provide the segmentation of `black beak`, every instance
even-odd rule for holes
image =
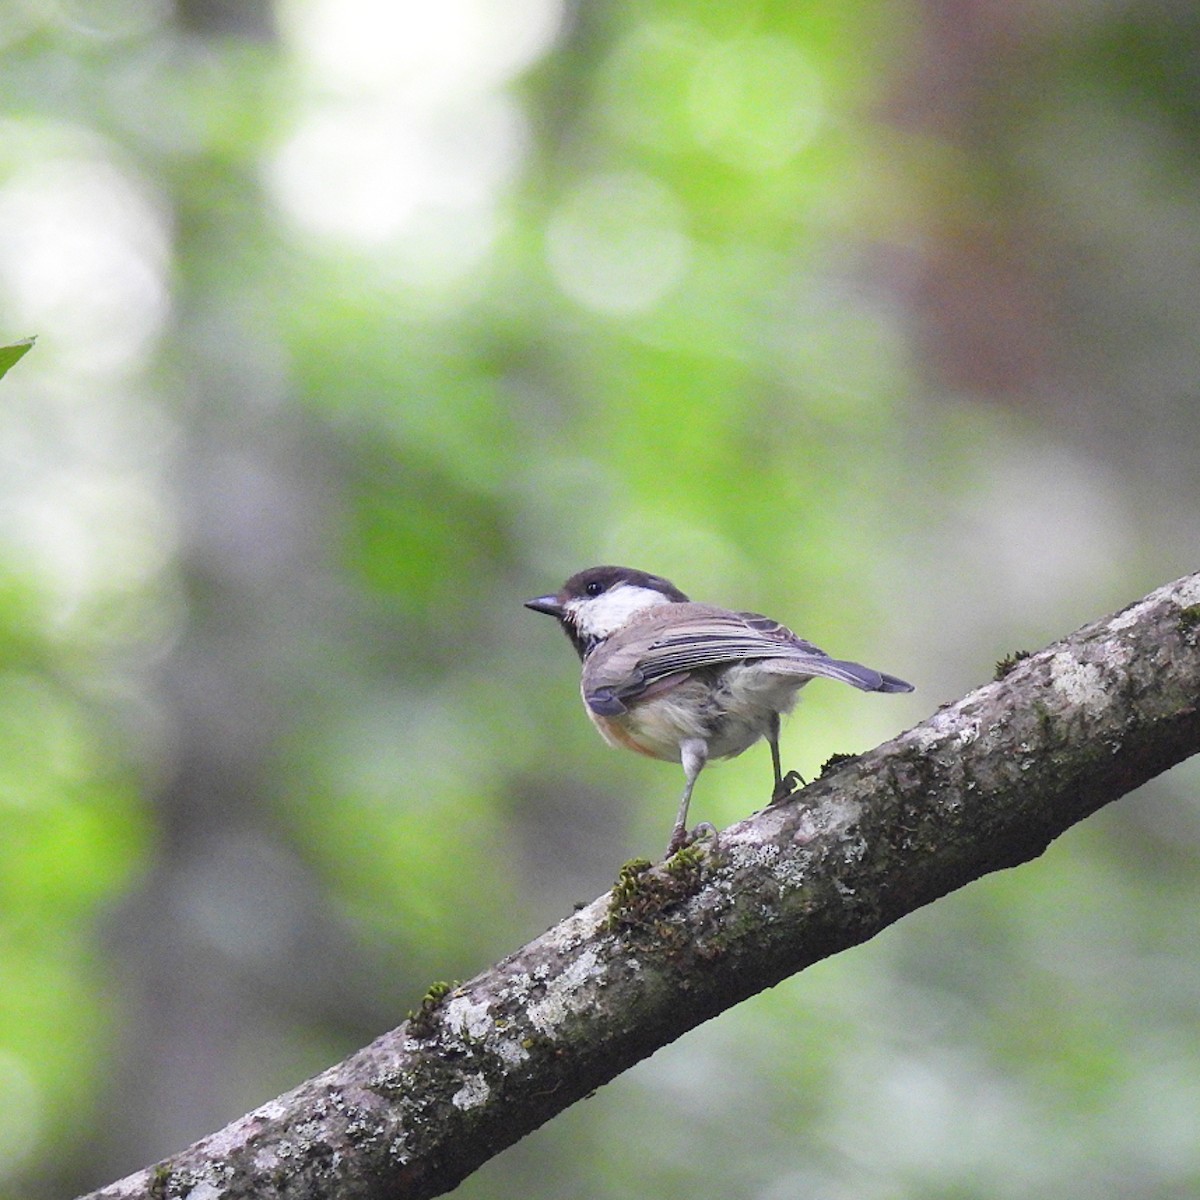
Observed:
[[[551,594],[535,598],[525,602],[525,606],[529,609],[559,618],[563,616],[564,610],[556,595]]]

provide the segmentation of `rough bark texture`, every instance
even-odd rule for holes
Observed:
[[[93,1198],[415,1198],[442,1195],[490,1157],[631,1065],[715,1014],[826,956],[866,940],[901,916],[991,871],[1030,860],[1070,825],[1200,749],[1200,580],[1197,573],[1015,665],[1010,672],[876,750],[836,768],[791,800],[723,831],[717,847],[694,848],[655,868],[626,867],[619,886],[488,971],[441,996],[434,991],[415,1017],[340,1064],[166,1161],[92,1194]]]

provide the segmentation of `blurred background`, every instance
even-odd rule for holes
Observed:
[[[1200,9],[1188,0],[850,0],[594,3],[559,0],[0,0],[0,342],[37,333],[39,344],[0,385],[0,1194],[27,1200],[70,1196],[163,1157],[318,1071],[399,1021],[434,979],[466,979],[604,890],[625,858],[662,852],[680,787],[677,769],[606,749],[583,718],[575,656],[552,623],[520,607],[584,565],[618,561],[665,574],[697,598],[774,614],[823,647],[915,681],[913,696],[872,697],[818,682],[784,733],[785,764],[812,775],[831,753],[863,751],[991,677],[995,659],[1044,644],[1195,568],[1200,537]],[[461,1186],[460,1197],[998,1198],[1192,1198],[1200,1189],[1200,770],[1188,763],[1069,833],[1038,862],[984,881],[700,1028],[498,1158]],[[771,768],[761,747],[702,778],[693,816],[727,824],[764,801]]]

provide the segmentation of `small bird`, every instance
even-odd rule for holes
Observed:
[[[581,690],[586,712],[608,744],[683,765],[685,784],[667,854],[688,845],[687,813],[695,781],[708,760],[736,756],[764,736],[770,745],[774,772],[773,804],[792,794],[800,777],[794,772],[782,773],[779,750],[780,715],[793,709],[799,689],[816,676],[839,680],[868,692],[912,692],[910,683],[853,662],[834,659],[778,622],[761,615],[693,602],[667,579],[625,566],[596,566],[573,575],[558,592],[526,601],[527,608],[556,617],[583,662]]]

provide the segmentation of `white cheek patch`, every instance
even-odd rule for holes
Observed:
[[[586,597],[569,601],[564,607],[571,616],[579,632],[586,638],[603,639],[625,625],[632,616],[653,607],[673,602],[656,590],[628,584],[622,584],[597,597]]]

